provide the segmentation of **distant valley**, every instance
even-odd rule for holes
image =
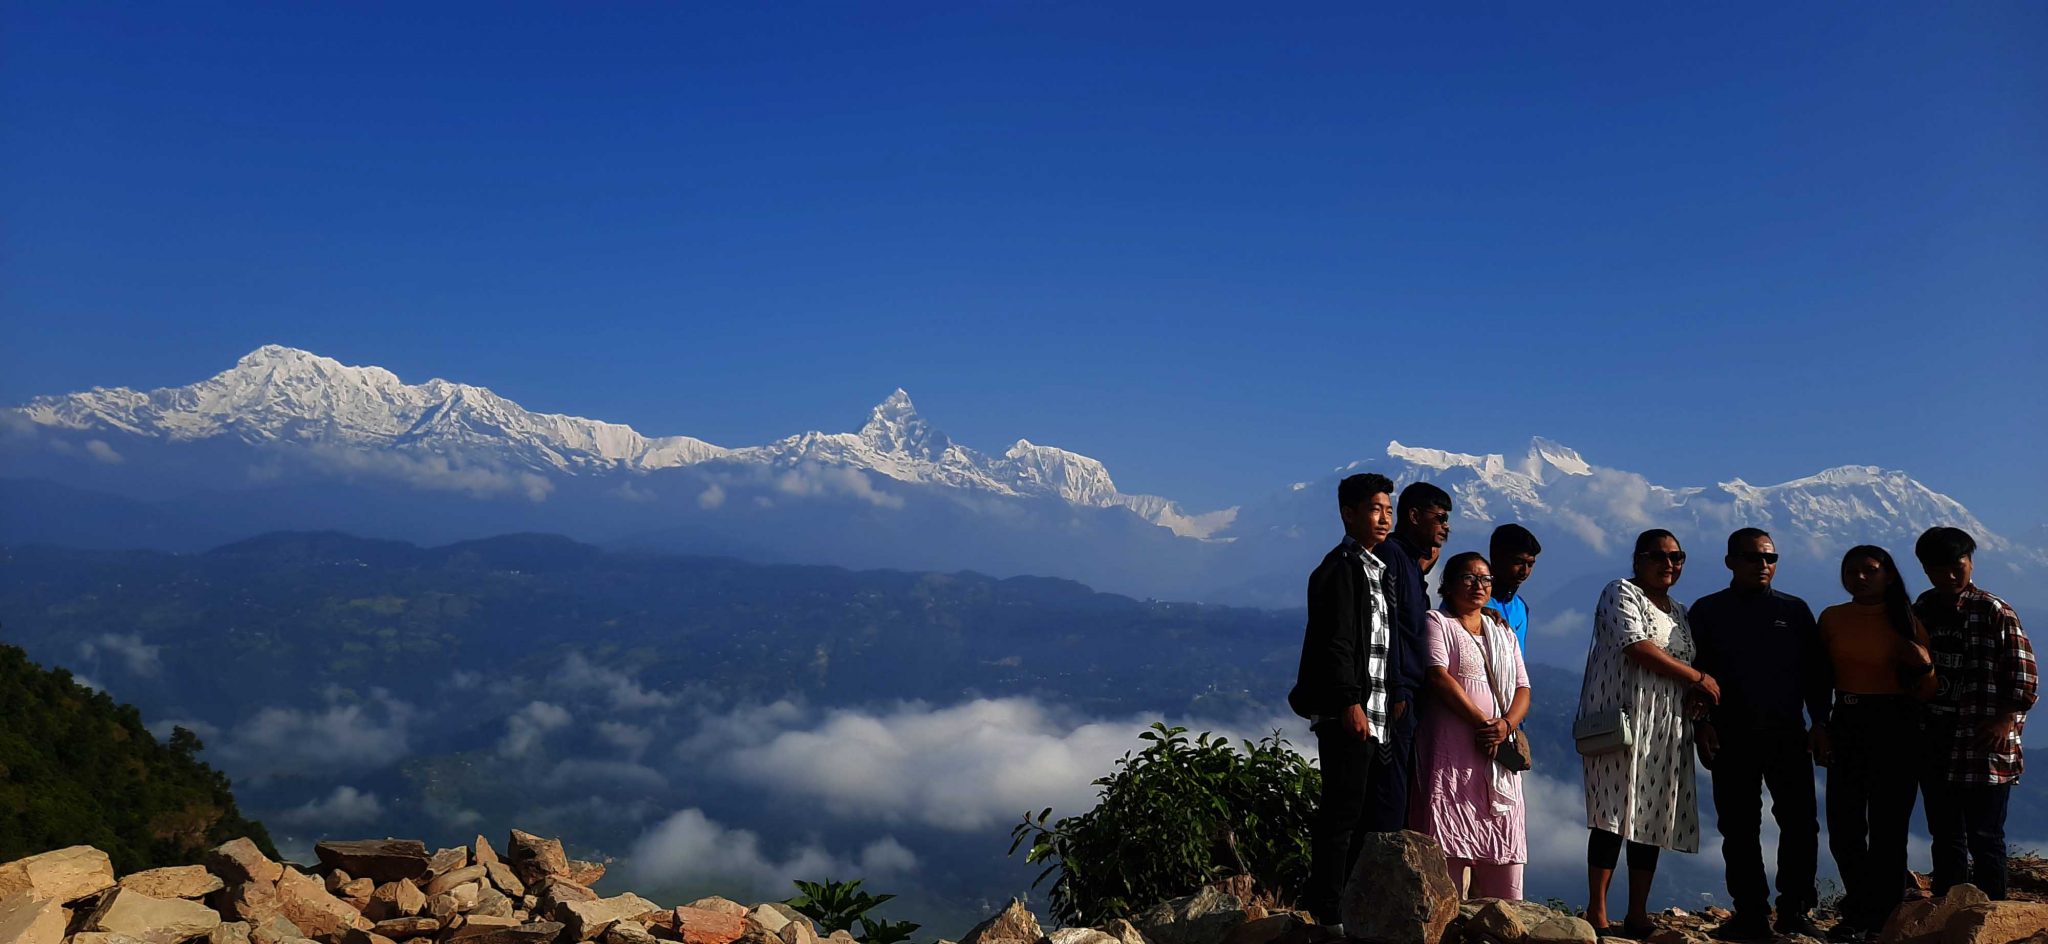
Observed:
[[[1283,706],[1300,641],[1300,612],[1145,602],[1058,580],[752,564],[726,559],[608,551],[547,535],[514,535],[430,548],[334,533],[273,533],[198,554],[19,547],[0,550],[0,637],[138,706],[159,737],[178,724],[201,734],[207,759],[232,775],[245,812],[262,819],[287,853],[323,836],[371,831],[452,843],[477,823],[519,822],[578,838],[587,857],[613,857],[627,885],[681,895],[717,887],[773,894],[790,878],[867,875],[871,885],[906,894],[900,913],[943,927],[1027,887],[1034,870],[1003,856],[1007,828],[1027,807],[1079,812],[1093,797],[1090,785],[1154,718],[1256,739],[1277,729],[1312,753],[1313,741]],[[1540,665],[1532,670],[1538,771],[1530,786],[1533,855],[1532,895],[1574,895],[1568,864],[1583,856],[1578,764],[1568,745],[1577,673]],[[1718,860],[1679,856],[1664,885],[1679,902],[1719,893]],[[2048,823],[2048,791],[2034,785],[2015,795],[2014,823]],[[2016,843],[2046,840],[2017,829]]]

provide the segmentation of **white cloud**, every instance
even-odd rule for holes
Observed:
[[[606,743],[625,752],[632,759],[636,761],[643,755],[653,738],[652,732],[646,728],[612,720],[602,720],[595,727],[600,738]]]
[[[470,464],[443,455],[368,451],[340,445],[316,444],[297,448],[290,454],[326,471],[347,476],[365,476],[397,480],[419,489],[458,492],[477,498],[517,495],[533,502],[543,502],[555,488],[551,479],[533,472]]]
[[[384,812],[384,807],[375,793],[362,792],[351,786],[343,785],[336,787],[327,797],[312,801],[281,814],[279,818],[289,823],[307,826],[327,828],[375,822]]]
[[[860,856],[860,873],[866,875],[878,875],[907,873],[917,868],[918,860],[914,853],[900,843],[891,835],[870,843],[862,849]]]
[[[506,718],[506,734],[499,741],[498,753],[509,758],[525,757],[550,732],[566,727],[573,721],[570,712],[560,706],[536,700]]]
[[[1587,611],[1575,608],[1568,608],[1546,619],[1541,620],[1534,629],[1535,636],[1544,637],[1565,637],[1586,636],[1590,631],[1592,624],[1592,617]]]
[[[87,442],[85,446],[86,453],[93,458],[105,464],[120,464],[126,460],[123,456],[104,440],[92,439]]]
[[[670,815],[639,838],[633,845],[627,869],[637,883],[702,884],[730,888],[747,900],[788,889],[792,880],[856,874],[875,876],[907,872],[916,867],[916,857],[890,837],[868,844],[856,858],[839,857],[811,843],[778,854],[764,849],[758,835],[748,830],[726,828],[693,807]]]
[[[1081,813],[1095,804],[1094,779],[1111,771],[1115,759],[1135,746],[1150,717],[1115,720],[1068,719],[1027,698],[980,699],[942,708],[907,702],[880,712],[835,709],[805,728],[795,726],[803,716],[785,703],[754,710],[719,732],[715,722],[683,746],[687,755],[713,749],[727,758],[724,768],[732,777],[818,804],[833,815],[969,832],[1006,824],[1027,810],[1051,805],[1062,814]],[[1194,730],[1219,730],[1216,725],[1192,725]]]
[[[842,467],[829,467],[806,463],[786,471],[775,479],[774,488],[782,494],[799,497],[839,496],[852,498],[881,508],[900,509],[905,505],[903,497],[875,489],[871,480],[859,470]]]
[[[1607,516],[1630,528],[1640,529],[1652,526],[1649,506],[1654,492],[1651,483],[1640,474],[1595,466],[1590,477],[1578,477],[1589,480],[1584,492],[1595,499],[1596,507],[1606,512]]]
[[[1532,770],[1522,775],[1529,862],[1524,871],[1533,873],[1541,869],[1564,867],[1574,862],[1584,863],[1589,835],[1583,786],[1576,777],[1566,780],[1544,775]]]
[[[724,489],[715,482],[708,485],[697,497],[696,501],[700,508],[707,510],[717,509],[724,504],[726,497]]]
[[[1604,554],[1609,550],[1609,539],[1605,529],[1586,515],[1570,509],[1560,508],[1553,513],[1553,519],[1566,530],[1579,538],[1595,551]]]
[[[311,773],[380,766],[407,755],[410,749],[408,728],[415,713],[412,707],[379,688],[365,700],[345,702],[338,691],[323,693],[328,706],[315,710],[271,706],[258,711],[233,729],[221,752],[238,778],[261,779],[280,772]]]
[[[159,658],[161,647],[144,643],[139,634],[124,634],[104,633],[78,643],[78,650],[81,657],[92,658],[102,653],[119,658],[130,674],[140,677],[153,677],[157,675],[161,667]]]
[[[678,696],[649,690],[643,687],[628,673],[593,663],[580,653],[571,652],[551,680],[563,688],[597,691],[606,694],[614,708],[623,710],[672,707],[679,702]]]

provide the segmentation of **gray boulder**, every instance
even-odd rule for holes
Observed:
[[[1438,944],[1447,926],[1459,913],[1460,894],[1449,878],[1447,863],[1438,842],[1424,834],[1405,831],[1367,834],[1340,901],[1340,912],[1346,936],[1370,944]]]

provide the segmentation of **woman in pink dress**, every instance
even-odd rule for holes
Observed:
[[[1520,900],[1527,853],[1525,809],[1520,775],[1494,761],[1501,744],[1514,734],[1529,711],[1530,697],[1526,667],[1512,630],[1485,611],[1492,580],[1487,560],[1475,551],[1454,555],[1445,566],[1441,587],[1442,607],[1428,614],[1430,707],[1422,715],[1417,747],[1417,789],[1413,791],[1411,818],[1414,828],[1439,840],[1447,859],[1452,881],[1462,888],[1469,870],[1471,896]]]

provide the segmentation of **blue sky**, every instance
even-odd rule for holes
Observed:
[[[1466,451],[1512,451],[1537,433],[1662,482],[1776,481],[1851,461],[1907,469],[2014,533],[2047,521],[2048,414],[2040,383],[2048,287],[2048,6],[2020,3],[1526,8],[1445,11],[1344,4],[1265,11],[1206,4],[134,5],[15,3],[0,34],[0,402],[105,383],[147,387],[196,381],[264,342],[489,386],[528,405],[741,445],[811,428],[846,429],[899,384],[956,439],[994,450],[1021,436],[1102,457],[1126,489],[1229,504],[1404,440]]]

